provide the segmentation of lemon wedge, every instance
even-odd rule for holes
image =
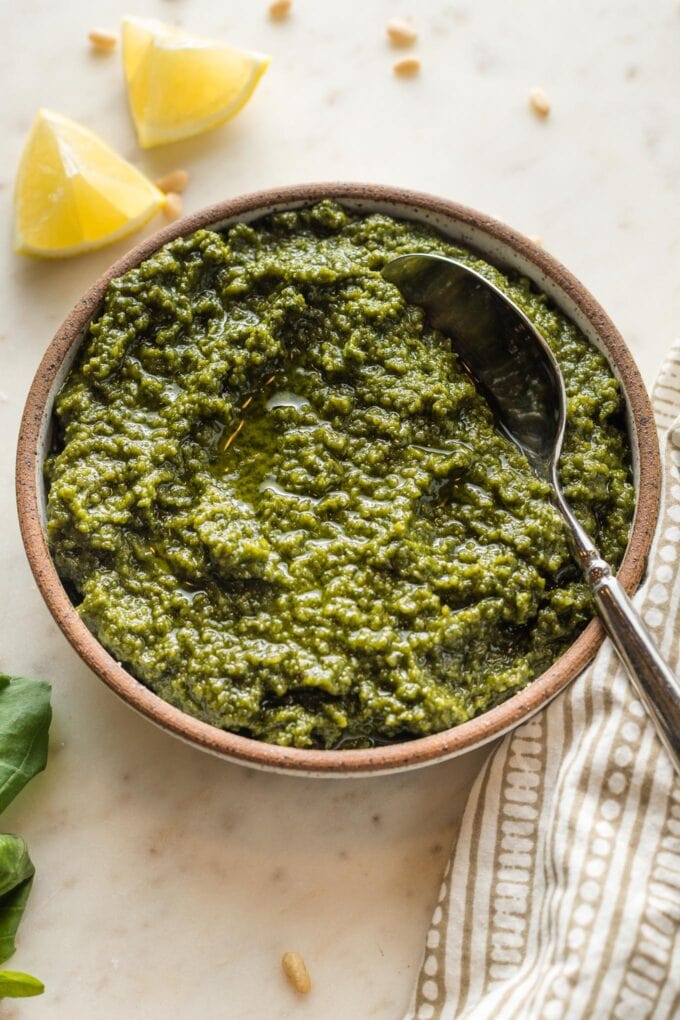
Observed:
[[[231,48],[216,41],[193,35],[153,19],[126,17],[122,23],[123,62],[129,102],[139,142],[142,147],[151,147],[187,138],[211,129],[238,113],[248,101],[271,60],[265,55]]]
[[[33,124],[20,161],[14,195],[15,219],[15,248],[19,253],[51,257],[71,256],[109,244],[141,227],[163,204],[165,197],[146,177],[116,153],[96,135],[73,120],[45,109],[40,109]]]

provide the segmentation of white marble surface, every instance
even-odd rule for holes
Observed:
[[[680,324],[680,138],[677,109],[680,80],[680,13],[675,0],[522,0],[452,0],[295,0],[293,18],[279,26],[267,21],[265,0],[139,0],[135,3],[31,0],[15,5],[1,4],[4,84],[1,103],[0,198],[4,226],[0,248],[0,515],[0,647],[4,669],[49,677],[54,683],[55,718],[49,771],[32,784],[2,822],[27,836],[39,871],[13,965],[40,974],[49,988],[45,998],[3,1005],[3,1017],[75,1020],[312,1017],[327,1020],[398,1020],[405,1008],[440,870],[481,754],[406,776],[336,783],[271,776],[221,764],[157,731],[117,701],[78,660],[46,613],[26,565],[15,519],[12,477],[15,439],[23,398],[48,339],[75,299],[124,246],[67,263],[46,265],[23,260],[10,253],[11,188],[17,157],[36,107],[46,105],[84,121],[153,175],[184,165],[192,172],[186,210],[257,187],[316,179],[363,179],[419,187],[483,209],[530,233],[536,233],[599,297],[627,337],[649,383]],[[112,27],[129,7],[273,53],[274,61],[251,105],[235,122],[195,141],[140,154],[127,118],[118,57],[94,58],[83,41],[93,24]],[[419,80],[397,81],[390,72],[394,55],[383,39],[388,16],[416,14],[423,70]],[[315,988],[307,1001],[297,1001],[279,973],[280,954],[298,948],[309,961]],[[549,122],[538,122],[526,109],[527,91],[541,85],[554,103]]]

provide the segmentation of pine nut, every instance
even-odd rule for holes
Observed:
[[[118,41],[116,35],[105,30],[97,29],[93,29],[88,34],[88,38],[93,48],[100,52],[111,52],[116,46]]]
[[[421,69],[421,63],[419,59],[414,57],[409,57],[396,62],[393,67],[394,74],[404,77],[411,77],[417,75]]]
[[[391,43],[396,46],[408,46],[414,43],[417,38],[417,32],[413,24],[406,20],[392,19],[387,24],[386,29],[388,37]]]
[[[305,963],[301,955],[296,952],[286,952],[282,958],[282,967],[287,979],[294,989],[300,994],[307,994],[311,989],[311,980]]]
[[[168,192],[163,207],[164,215],[170,220],[174,220],[178,218],[182,215],[182,199],[180,195],[174,192]]]
[[[292,6],[292,0],[274,0],[269,6],[269,16],[274,20],[283,20],[289,16]]]
[[[533,112],[538,116],[542,118],[547,118],[551,110],[551,105],[544,91],[539,88],[534,88],[529,94],[529,104]]]
[[[179,194],[183,192],[186,188],[189,180],[189,175],[187,171],[182,169],[177,169],[156,180],[156,186],[162,191],[166,193],[173,192]]]

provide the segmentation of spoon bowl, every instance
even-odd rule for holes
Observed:
[[[566,418],[566,395],[561,371],[548,345],[525,314],[497,287],[475,270],[449,257],[416,253],[397,257],[385,266],[381,274],[402,292],[407,301],[425,307],[431,325],[454,339],[456,352],[495,412],[498,425],[522,451],[538,476],[549,482],[561,452]]]

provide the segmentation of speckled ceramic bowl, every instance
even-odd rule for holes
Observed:
[[[658,445],[649,398],[631,354],[610,319],[590,294],[561,264],[522,235],[483,214],[433,196],[376,185],[321,183],[259,192],[219,203],[178,221],[149,238],[114,264],[75,306],[48,347],[29,392],[19,435],[17,466],[17,494],[20,525],[28,558],[39,588],[59,627],[85,662],[121,698],[158,725],[186,741],[229,760],[252,766],[309,775],[343,776],[386,773],[439,762],[484,744],[523,722],[557,695],[590,661],[604,638],[600,623],[592,621],[567,650],[543,675],[503,704],[458,727],[427,737],[373,749],[338,751],[303,750],[267,744],[217,729],[167,704],[125,670],[94,637],[81,620],[62,585],[46,545],[43,462],[49,440],[54,399],[68,373],[89,322],[98,311],[108,283],[149,256],[168,241],[201,227],[222,228],[239,221],[251,221],[273,211],[296,208],[330,196],[356,212],[378,211],[429,224],[463,246],[475,249],[491,262],[523,272],[564,311],[607,358],[625,393],[637,492],[636,512],[629,545],[619,572],[622,583],[632,593],[643,575],[658,511],[660,476]]]

